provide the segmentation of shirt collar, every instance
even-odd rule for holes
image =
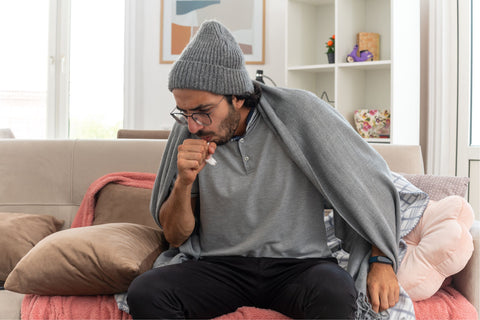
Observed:
[[[236,136],[232,137],[230,141],[237,141],[244,137],[250,132],[253,125],[256,121],[258,117],[258,111],[256,107],[252,107],[250,110],[246,120],[247,125],[246,126],[245,134],[241,136]]]

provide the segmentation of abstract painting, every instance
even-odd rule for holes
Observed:
[[[160,63],[172,63],[178,58],[182,51],[197,31],[201,23],[206,20],[214,19],[225,25],[232,33],[239,44],[245,56],[247,64],[264,64],[265,11],[265,0],[161,0],[161,22]]]

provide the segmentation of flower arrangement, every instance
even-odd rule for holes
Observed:
[[[335,51],[335,35],[333,35],[329,38],[330,40],[326,42],[327,52],[325,53],[334,53]]]

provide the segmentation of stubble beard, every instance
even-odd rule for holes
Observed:
[[[223,145],[229,142],[235,135],[235,133],[239,126],[241,115],[240,117],[240,112],[236,110],[232,104],[229,104],[229,111],[227,117],[220,123],[219,128],[219,133],[217,134],[214,132],[199,131],[196,135],[200,137],[212,136],[211,142],[215,142],[218,146]]]

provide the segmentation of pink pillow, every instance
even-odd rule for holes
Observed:
[[[438,201],[430,201],[428,206],[418,224],[413,231],[404,238],[408,246],[406,254],[399,269],[397,276],[400,283],[414,301],[418,301],[429,298],[438,291],[446,277],[459,272],[465,267],[473,252],[473,241],[469,230],[473,223],[474,218],[473,209],[464,198],[457,196],[450,196]]]

